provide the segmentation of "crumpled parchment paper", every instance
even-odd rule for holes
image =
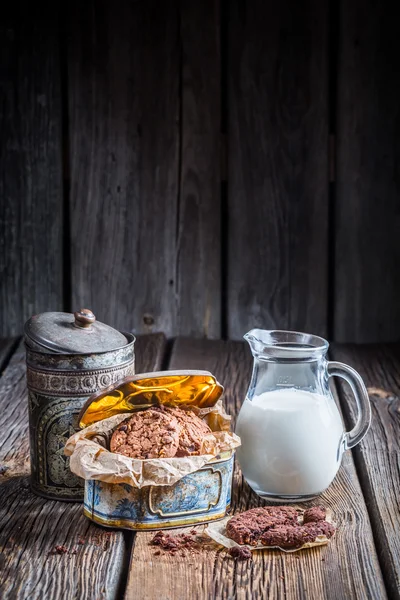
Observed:
[[[244,544],[242,545],[237,543],[226,535],[226,526],[228,522],[234,515],[232,515],[218,521],[208,524],[203,532],[218,544],[223,546],[228,549],[234,547],[245,547],[252,551],[264,549],[278,549],[287,553],[291,553],[308,548],[325,545],[329,543],[330,540],[324,535],[318,536],[314,542],[307,542],[300,547],[295,549],[281,548],[278,546],[268,546],[262,545],[252,546]],[[335,525],[333,520],[331,511],[327,509],[326,521],[327,521]],[[298,508],[299,517],[299,524],[301,524],[304,511],[302,508]]]
[[[126,483],[137,488],[148,486],[165,486],[172,485],[185,476],[198,470],[205,464],[223,453],[231,451],[240,445],[240,438],[230,430],[230,423],[231,417],[226,414],[221,401],[217,401],[215,407],[195,411],[210,427],[213,432],[203,439],[203,454],[198,456],[152,459],[135,459],[107,450],[111,436],[116,427],[133,413],[123,413],[100,421],[76,433],[68,439],[64,449],[65,455],[70,456],[70,468],[73,473],[86,480],[98,480],[110,483]]]

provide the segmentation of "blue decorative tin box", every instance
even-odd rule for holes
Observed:
[[[224,411],[220,399],[223,389],[210,373],[201,371],[176,371],[154,373],[129,377],[102,392],[93,395],[84,406],[80,415],[80,426],[86,428],[81,432],[80,443],[86,434],[88,441],[84,440],[95,461],[103,453],[105,472],[109,475],[109,465],[116,465],[115,472],[119,474],[131,465],[130,461],[136,461],[132,480],[134,484],[109,482],[112,476],[96,477],[91,473],[85,482],[84,501],[84,514],[90,519],[102,525],[137,530],[154,530],[202,523],[223,518],[230,506],[234,455],[234,449],[241,441],[229,431],[229,418]],[[104,434],[106,423],[120,421],[123,414],[163,404],[193,410],[208,423],[212,432],[211,437],[217,440],[213,455],[209,447],[205,457],[197,456],[199,468],[195,465],[189,473],[176,476],[171,485],[160,484],[162,476],[157,485],[146,485],[152,479],[146,472],[144,463],[151,463],[151,459],[142,461],[115,454],[99,447],[97,454],[94,440],[108,449],[111,430]],[[168,469],[174,469],[171,459],[157,459],[158,464],[165,465],[168,483]],[[96,438],[96,428],[102,422],[103,440]],[[71,467],[78,465],[76,474],[84,475],[79,470],[79,458],[74,461],[72,456]],[[67,449],[76,447],[75,434],[67,445]],[[101,473],[101,463],[97,463],[93,472]],[[143,465],[143,477],[137,475],[139,466]],[[192,457],[173,459],[189,461]],[[74,449],[67,453],[74,454]]]
[[[149,486],[139,489],[127,484],[114,484],[93,480],[85,481],[84,513],[89,519],[106,526],[139,530],[148,530],[184,526],[223,518],[230,506],[233,465],[234,461],[233,450],[226,457],[216,460],[195,472],[186,476],[171,486]]]

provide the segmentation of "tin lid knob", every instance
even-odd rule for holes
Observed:
[[[75,327],[87,329],[91,327],[91,325],[95,322],[96,318],[92,311],[89,309],[83,308],[78,311],[74,312],[75,321],[74,323]]]

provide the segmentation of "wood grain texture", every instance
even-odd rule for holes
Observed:
[[[327,329],[328,207],[328,103],[327,88],[328,64],[327,1],[312,0],[308,2],[291,0],[275,3],[254,0],[246,3],[236,0],[227,4],[229,24],[228,69],[228,300],[228,337],[237,339],[253,327],[305,330],[325,335]]]
[[[135,343],[135,371],[137,374],[159,370],[163,367],[166,348],[166,339],[164,333],[154,333],[156,334],[151,334],[139,336],[138,337]]]
[[[220,45],[219,0],[208,0],[201,2],[194,0],[181,1],[180,33],[182,48],[181,147],[178,216],[176,275],[174,286],[177,296],[177,325],[175,334],[202,336],[214,338],[221,338],[221,318],[220,179]]]
[[[176,249],[175,244],[178,185],[179,135],[179,39],[177,2],[159,3],[154,0],[146,2],[118,2],[118,11],[113,4],[103,0],[99,2],[72,3],[68,27],[69,103],[71,162],[71,242],[73,305],[89,304],[99,319],[117,327],[142,332],[157,330],[172,331],[176,317],[174,288]]]
[[[121,531],[109,530],[96,526],[83,516],[81,504],[48,501],[32,494],[29,488],[29,456],[27,396],[25,377],[25,356],[22,344],[9,364],[0,380],[0,396],[2,420],[0,435],[0,548],[0,598],[13,600],[50,598],[62,600],[72,598],[93,600],[101,598],[105,600],[116,598],[126,556],[125,538]],[[137,339],[137,366],[142,371],[160,368],[165,346],[165,338],[162,334]],[[68,551],[63,554],[53,554],[56,546],[64,546]]]
[[[68,43],[70,144],[71,150],[71,217],[73,306],[90,305],[99,319],[119,328],[128,328],[137,332],[163,331],[168,335],[180,332],[219,336],[219,213],[217,144],[219,124],[217,32],[212,2],[200,7],[194,2],[182,3],[182,17],[178,0],[162,3],[152,0],[145,2],[120,1],[117,8],[103,0],[84,4],[75,1],[70,11]],[[197,19],[205,17],[204,29],[199,27]]]
[[[149,544],[151,534],[137,534],[129,572],[126,598],[157,600],[184,598],[219,598],[320,599],[385,598],[386,594],[372,536],[368,515],[350,452],[346,453],[338,475],[330,489],[317,501],[332,508],[338,524],[338,532],[331,544],[326,547],[294,554],[286,554],[275,551],[255,553],[252,564],[236,563],[219,547],[205,548],[200,555],[192,557],[154,556],[154,549]],[[251,373],[251,357],[245,343],[180,339],[174,345],[170,363],[171,368],[191,368],[211,370],[225,387],[225,406],[235,418],[245,396]],[[239,468],[236,464],[233,499],[233,509],[241,511],[263,504],[242,479]]]
[[[400,117],[400,87],[398,83],[400,68],[400,42],[397,19],[393,18],[390,2],[340,2],[340,32],[338,62],[336,224],[335,308],[334,339],[339,342],[387,342],[400,340],[400,313],[397,300],[400,290],[400,248],[398,241],[400,234],[400,175],[398,158]]]
[[[2,7],[0,30],[0,280],[0,336],[18,335],[22,333],[24,321],[36,312],[62,309],[63,280],[62,269],[62,244],[63,212],[61,149],[61,114],[58,11],[56,2],[49,8],[44,2],[32,3],[17,0]]]
[[[368,389],[372,406],[372,416],[371,429],[363,440],[354,450],[357,469],[371,519],[380,561],[387,585],[392,598],[400,598],[400,521],[399,500],[400,478],[399,466],[400,454],[400,345],[390,344],[381,346],[373,345],[334,345],[332,351],[334,359],[350,364],[360,373]],[[344,412],[350,425],[356,422],[356,410],[354,400],[347,386],[337,379]]]

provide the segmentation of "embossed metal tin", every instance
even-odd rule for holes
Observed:
[[[39,495],[52,499],[78,501],[83,499],[83,482],[69,470],[69,459],[63,452],[66,440],[79,429],[78,416],[84,404],[91,395],[127,376],[134,374],[134,336],[130,334],[121,334],[102,324],[95,330],[89,330],[96,318],[91,312],[84,309],[74,315],[67,313],[48,313],[49,319],[43,318],[31,336],[32,318],[26,323],[25,340],[27,360],[27,377],[29,409],[31,465],[31,486],[33,491]],[[41,337],[41,328],[45,324],[45,335]],[[114,346],[120,342],[124,343],[119,347]],[[91,353],[90,347],[97,349]]]
[[[102,525],[134,530],[155,530],[203,523],[223,518],[230,507],[234,454],[232,450],[225,456],[208,463],[197,471],[186,476],[171,486],[150,486],[138,489],[126,484],[111,484],[95,480],[85,481],[84,514],[91,520]]]

